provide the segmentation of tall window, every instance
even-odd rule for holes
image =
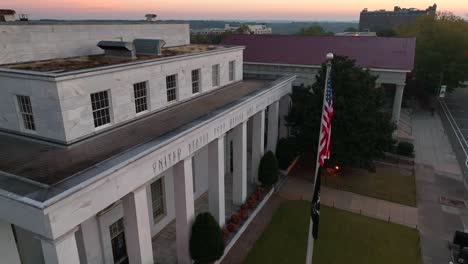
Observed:
[[[95,128],[96,127],[102,126],[111,122],[110,113],[110,104],[109,102],[108,91],[101,91],[103,92],[99,92],[91,94],[91,101],[94,121]]]
[[[214,87],[219,86],[220,82],[220,68],[219,64],[217,64],[212,66],[212,86]]]
[[[122,263],[126,263],[128,258],[126,247],[125,235],[124,230],[123,217],[116,221],[116,222],[109,226],[109,229],[111,240],[113,257],[114,263],[118,264]]]
[[[191,76],[192,80],[192,93],[194,94],[199,92],[200,90],[200,69],[195,69],[197,70],[192,70]]]
[[[235,77],[235,61],[230,61],[229,64],[229,81],[234,81]]]
[[[19,109],[23,123],[24,128],[28,130],[35,130],[35,126],[33,112],[30,98],[29,96],[25,96],[17,95],[17,100]]]
[[[148,110],[147,93],[147,82],[140,82],[134,84],[134,91],[135,105],[136,113],[139,113]]]
[[[164,193],[163,178],[160,178],[154,182],[150,185],[151,191],[152,204],[153,214],[153,218],[156,222],[158,220],[165,215],[165,208]]]
[[[177,95],[176,91],[177,87],[177,75],[175,74],[166,77],[167,98],[168,103],[177,99]]]

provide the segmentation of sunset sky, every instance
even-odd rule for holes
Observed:
[[[314,0],[198,0],[0,0],[0,8],[14,9],[19,13],[29,14],[32,19],[46,18],[67,19],[142,19],[145,13],[156,13],[160,19],[221,19],[225,20],[240,19],[275,20],[336,20],[343,21],[359,19],[359,12],[366,7],[370,10],[381,9],[392,10],[394,5],[424,9],[434,3],[429,1],[415,0],[398,0],[394,1],[382,0],[328,0],[324,1]],[[439,11],[450,11],[460,16],[467,18],[468,14],[468,0],[444,0],[437,3]]]

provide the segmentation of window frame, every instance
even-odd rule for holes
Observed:
[[[19,94],[15,96],[17,109],[17,113],[19,118],[23,122],[19,122],[21,127],[23,131],[26,131],[32,133],[36,133],[37,129],[37,127],[34,116],[34,112],[33,110],[31,96],[27,95],[19,95]],[[26,100],[21,100],[21,99],[25,99]],[[24,118],[27,117],[29,118]]]
[[[220,64],[214,64],[216,65],[212,65],[212,87],[216,87],[220,86]]]
[[[153,222],[156,224],[157,223],[167,215],[166,200],[166,194],[164,177],[161,177],[151,183],[150,186],[151,205],[152,215]],[[153,187],[160,183],[161,187],[160,188],[161,193],[159,197],[156,197],[157,194],[152,191],[157,187]],[[161,202],[161,212],[157,213],[155,206],[157,201],[158,198],[160,198]]]
[[[172,74],[166,76],[166,101],[169,103],[174,102],[178,100],[178,74]],[[173,82],[168,80],[168,79],[172,77],[174,77],[174,81]],[[170,84],[174,83],[174,87],[169,87],[169,83]],[[170,97],[171,99],[173,95],[174,98],[172,99],[170,101]],[[173,94],[172,92],[173,90]]]
[[[236,61],[234,60],[232,60],[228,62],[228,75],[229,75],[228,77],[230,82],[235,81],[236,77],[235,69],[236,67]]]
[[[201,92],[201,69],[195,69],[191,71],[191,76],[192,90],[192,94],[196,94]],[[194,80],[194,72],[197,72],[197,75],[196,75],[198,79],[196,80]],[[196,92],[195,89],[195,83],[197,87],[196,88]]]
[[[142,82],[134,83],[133,86],[133,97],[135,109],[135,113],[136,115],[143,114],[149,111],[149,96],[148,81],[144,81]],[[138,111],[143,106],[145,109]],[[137,92],[141,92],[140,93],[137,97]],[[142,94],[141,91],[145,91]],[[136,90],[139,89],[139,91]]]
[[[112,116],[112,108],[111,95],[110,90],[105,90],[96,92],[90,94],[91,109],[92,111],[93,121],[95,129],[101,129],[107,127],[111,125],[113,121]],[[107,106],[102,107],[97,109],[94,109],[94,105],[98,104],[96,103],[102,101],[103,101],[100,97],[99,100],[95,102],[93,102],[93,95],[104,94],[105,92],[107,101]],[[106,123],[102,123],[101,125],[97,125],[97,118],[103,119],[103,115],[96,118],[95,112],[96,113],[100,111],[102,111],[106,112],[107,110],[108,118],[108,122]]]

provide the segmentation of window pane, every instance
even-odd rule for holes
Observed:
[[[101,92],[95,93],[90,95],[91,97],[91,102],[93,114],[94,123],[95,127],[97,127],[110,123],[110,105],[108,95],[108,91],[103,91]]]
[[[198,93],[200,90],[200,70],[198,69],[192,71],[192,93]]]
[[[153,211],[153,219],[156,220],[160,219],[161,217],[165,215],[165,207],[164,194],[163,181],[162,177],[151,184],[150,188],[151,188],[152,207]]]
[[[148,109],[147,100],[147,82],[142,82],[134,84],[134,91],[135,105],[136,113],[142,112],[147,110]]]
[[[230,61],[229,64],[229,81],[233,81],[235,78],[235,61]]]
[[[30,130],[35,130],[35,126],[32,107],[30,97],[28,96],[24,96],[18,95],[17,98],[18,107],[23,121],[23,125],[25,129]]]
[[[177,90],[177,75],[171,75],[166,77],[167,98],[167,100],[168,102],[173,101],[177,99],[176,88]]]
[[[218,86],[219,86],[220,81],[219,70],[219,64],[217,64],[212,66],[212,85],[213,87]]]

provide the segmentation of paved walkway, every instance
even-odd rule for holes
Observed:
[[[414,207],[404,205],[387,201],[366,196],[344,191],[334,189],[325,187],[322,187],[321,202],[328,206],[333,206],[339,209],[350,211],[371,217],[404,225],[414,228],[416,228],[418,223],[418,209]]]
[[[438,115],[432,116],[426,112],[418,111],[414,113],[413,119],[415,140],[416,164],[416,178],[419,227],[421,238],[421,246],[424,264],[442,264],[449,263],[450,257],[450,252],[448,248],[448,243],[452,238],[455,230],[466,230],[468,226],[468,210],[453,207],[440,204],[439,200],[441,195],[461,200],[468,200],[468,195],[461,175],[461,171],[454,154],[439,116]]]
[[[321,203],[329,206],[379,219],[409,226],[415,228],[418,224],[418,210],[417,208],[386,201],[345,191],[329,188],[322,185],[321,196]],[[306,179],[299,177],[290,177],[287,184],[280,190],[280,195],[287,199],[296,200],[311,200],[312,194],[313,183]]]

